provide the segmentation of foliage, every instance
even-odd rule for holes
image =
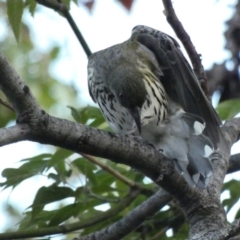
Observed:
[[[238,99],[230,99],[232,100],[227,100],[223,102],[219,103],[218,107],[217,105],[217,110],[222,120],[225,120],[230,119],[236,116],[240,111],[240,100]]]
[[[37,98],[43,109],[54,115],[56,114],[60,117],[67,117],[69,115],[69,111],[66,105],[67,102],[77,102],[77,92],[73,87],[59,82],[50,72],[50,67],[59,57],[61,53],[61,50],[59,46],[53,46],[44,52],[38,49],[32,39],[29,27],[23,23],[15,27],[21,27],[17,31],[21,29],[21,33],[18,37],[18,45],[14,40],[10,32],[10,28],[8,28],[6,34],[3,35],[0,43],[1,51],[14,66],[17,71],[31,89],[35,97]],[[0,126],[3,127],[10,121],[15,119],[15,114],[4,107],[0,105],[1,116],[0,121]],[[29,9],[30,13],[34,15],[34,0],[28,0],[21,6]],[[19,8],[14,7],[14,10],[8,10],[8,16],[10,19],[15,17],[10,15],[19,15],[18,11],[22,12],[23,11]],[[15,5],[10,0],[9,2],[8,9]],[[2,9],[6,9],[6,5],[0,2]],[[1,91],[0,98],[6,100]],[[12,24],[15,20],[9,20],[12,26]],[[13,29],[15,37],[16,35],[15,30]],[[61,107],[61,111],[57,110]]]

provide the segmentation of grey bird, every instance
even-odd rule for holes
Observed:
[[[92,98],[99,106],[106,120],[112,129],[117,133],[140,135],[142,139],[148,142],[174,162],[175,167],[179,172],[192,187],[205,188],[212,174],[212,167],[209,157],[220,141],[219,131],[221,122],[211,104],[203,92],[190,66],[181,51],[177,41],[163,32],[144,26],[136,26],[133,30],[130,39],[124,42],[95,53],[89,57],[88,68],[88,79],[89,91]]]

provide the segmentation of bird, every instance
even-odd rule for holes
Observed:
[[[218,146],[220,139],[219,131],[221,122],[209,100],[205,95],[190,65],[184,56],[177,41],[172,37],[160,31],[147,26],[139,25],[133,28],[130,38],[122,43],[107,48],[94,53],[88,58],[88,82],[89,92],[94,102],[98,104],[105,119],[114,132],[121,134],[132,134],[140,137],[145,141],[149,143],[173,162],[176,169],[190,186],[202,188],[206,187],[212,175],[212,165],[208,157]]]

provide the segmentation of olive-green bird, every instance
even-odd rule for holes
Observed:
[[[212,174],[212,165],[208,158],[219,142],[219,131],[220,121],[215,111],[203,92],[189,64],[183,55],[177,42],[171,37],[161,32],[146,26],[137,26],[133,29],[131,38],[124,42],[95,53],[89,57],[88,70],[88,77],[89,91],[92,98],[99,106],[107,122],[116,133],[132,134],[139,135],[170,159],[174,161],[176,168],[190,185],[203,188],[207,185],[209,178]]]

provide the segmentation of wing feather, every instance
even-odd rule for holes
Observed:
[[[209,101],[203,92],[195,75],[186,59],[181,51],[178,43],[171,37],[166,34],[151,28],[144,26],[138,26],[133,29],[133,33],[138,35],[137,39],[139,43],[146,47],[154,54],[160,69],[163,74],[159,78],[165,89],[170,99],[181,106],[185,111],[202,117],[206,123],[206,128],[205,132],[213,142],[215,148],[219,141],[219,127],[221,122],[217,114]]]

